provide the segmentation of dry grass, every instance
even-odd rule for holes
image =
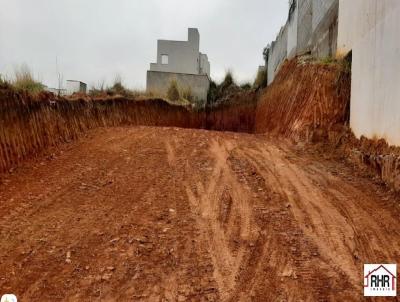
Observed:
[[[188,101],[189,102],[193,102],[194,100],[193,94],[192,93],[192,89],[189,87],[186,88],[181,91],[181,94],[183,99]]]
[[[10,89],[12,88],[11,84],[5,77],[0,74],[0,89]]]
[[[168,100],[175,102],[179,101],[181,98],[181,96],[178,85],[176,80],[172,80],[168,89],[167,94],[166,96]]]
[[[14,79],[12,83],[12,86],[17,90],[26,91],[34,95],[39,93],[43,91],[44,89],[44,85],[35,79],[32,72],[29,67],[25,64],[15,68],[14,75]]]

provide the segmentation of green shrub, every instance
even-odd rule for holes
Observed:
[[[265,67],[264,69],[260,69],[257,73],[257,75],[253,85],[253,87],[257,89],[260,88],[264,88],[268,85],[267,78],[267,70]]]
[[[219,90],[222,91],[223,91],[233,85],[237,86],[236,85],[235,82],[233,78],[232,72],[228,70],[223,81],[219,86]]]
[[[246,90],[248,90],[252,88],[252,85],[249,83],[245,83],[241,85],[240,84],[240,88]]]
[[[338,62],[331,56],[328,56],[320,60],[320,63],[324,65],[330,65]]]
[[[212,104],[216,101],[218,93],[218,87],[216,83],[212,80],[211,79],[207,95],[207,102],[208,104]]]
[[[183,99],[188,100],[186,101],[192,102],[194,100],[191,87],[187,87],[187,88],[183,90],[181,94]]]
[[[109,88],[107,89],[107,93],[111,95],[115,95],[116,94],[124,96],[128,96],[130,94],[128,89],[126,89],[122,83],[122,79],[121,76],[117,75],[114,80],[114,81],[113,85]]]
[[[172,80],[170,83],[170,85],[167,92],[167,98],[171,101],[179,101],[181,98],[177,82],[176,80]]]

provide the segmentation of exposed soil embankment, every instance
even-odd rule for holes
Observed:
[[[241,91],[229,96],[229,100],[203,110],[195,110],[188,107],[174,106],[160,99],[137,100],[119,97],[60,99],[51,94],[42,94],[35,98],[27,94],[15,92],[9,89],[0,89],[0,172],[9,170],[23,160],[43,151],[48,147],[73,140],[86,131],[97,127],[130,126],[144,125],[149,126],[165,126],[187,128],[197,128],[224,131],[268,133],[296,140],[325,142],[330,151],[338,152],[347,158],[370,168],[386,183],[397,190],[400,190],[400,152],[398,148],[391,148],[383,141],[359,140],[354,137],[348,127],[350,95],[350,72],[346,71],[343,64],[320,64],[299,58],[286,62],[272,84],[259,94],[259,99],[257,104],[257,93],[250,91]]]
[[[259,133],[273,133],[296,139],[309,140],[316,136],[325,135],[337,125],[343,125],[348,119],[348,112],[350,96],[350,74],[344,72],[340,64],[331,64],[327,65],[301,62],[296,59],[286,62],[272,84],[265,91],[260,98],[257,110],[255,130]]]
[[[373,140],[362,137],[358,140],[348,128],[344,127],[342,130],[335,133],[330,133],[336,135],[330,135],[328,142],[329,152],[333,151],[353,163],[356,163],[361,169],[365,170],[365,169],[377,176],[388,186],[398,192],[400,191],[400,147],[390,146],[388,144],[384,139],[377,140]]]
[[[384,182],[396,191],[400,191],[400,147],[391,147],[383,140],[371,140],[363,137],[359,139],[355,138],[348,126],[350,98],[351,76],[350,70],[346,68],[346,64],[320,64],[309,62],[302,62],[302,57],[285,63],[275,80],[261,95],[256,112],[255,132],[274,134],[297,140],[319,142],[324,146],[321,151],[345,158],[351,162],[359,164],[362,169],[366,168],[373,172]]]
[[[400,191],[400,147],[390,147],[385,140],[374,141],[363,138],[360,140],[356,140],[355,148],[352,151],[353,158],[357,158],[360,164],[365,164],[373,169],[380,176],[383,181],[397,191]]]
[[[53,95],[44,93],[36,97],[6,89],[0,90],[0,171],[5,171],[15,166],[22,160],[42,151],[47,147],[72,140],[88,130],[98,127],[123,126],[128,125],[165,126],[188,128],[205,128],[226,131],[235,131],[252,132],[254,127],[255,105],[255,95],[250,93],[244,93],[241,99],[252,100],[244,103],[239,101],[233,103],[229,106],[221,106],[207,111],[172,105],[160,99],[138,100],[119,97],[99,99],[93,99],[89,98],[72,100],[57,98]]]

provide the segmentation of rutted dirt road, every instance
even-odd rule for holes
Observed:
[[[315,154],[285,142],[252,135],[163,128],[138,127],[101,129],[89,132],[87,137],[65,145],[53,155],[25,165],[0,179],[0,293],[15,293],[21,301],[362,301],[363,263],[400,263],[399,201],[369,179],[358,177],[343,164],[321,159]]]

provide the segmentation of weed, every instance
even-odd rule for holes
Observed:
[[[178,85],[176,80],[172,80],[170,83],[170,85],[167,92],[167,98],[171,101],[178,101],[182,98],[181,97],[179,90]]]
[[[249,83],[245,83],[241,85],[240,84],[240,88],[244,90],[248,90],[252,88],[252,85]]]
[[[0,89],[6,89],[11,88],[11,84],[10,83],[5,77],[0,74]]]
[[[230,87],[231,86],[236,86],[233,76],[232,72],[229,70],[228,70],[223,81],[219,86],[219,90],[222,91],[223,91]]]
[[[256,78],[253,84],[253,87],[257,89],[261,88],[265,88],[268,84],[267,79],[267,69],[265,68],[258,70]]]
[[[191,87],[187,87],[186,89],[182,90],[181,94],[183,98],[184,99],[190,102],[193,102],[194,98],[193,96]]]
[[[19,67],[15,69],[14,74],[15,72],[15,78],[12,84],[15,89],[19,90],[28,91],[29,93],[36,94],[44,90],[44,85],[38,81],[35,80],[33,75],[29,67],[25,64],[24,64]]]
[[[337,63],[337,59],[336,61],[332,56],[328,56],[326,57],[321,59],[320,62],[323,65],[329,65]]]

